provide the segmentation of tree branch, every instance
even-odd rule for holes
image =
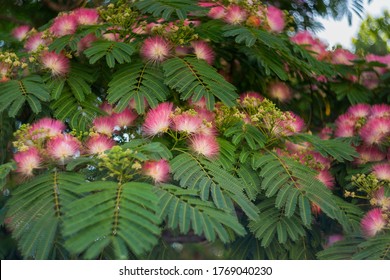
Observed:
[[[20,25],[29,25],[30,23],[16,18],[11,16],[5,15],[0,15],[0,20],[10,21],[10,22]]]
[[[43,0],[44,5],[45,4],[51,9],[57,12],[69,11],[74,9],[82,5],[85,0],[69,1],[67,1],[64,5],[62,0],[60,3],[54,2],[50,0]]]
[[[205,237],[204,236],[200,236],[189,233],[190,234],[186,235],[173,236],[171,232],[167,231],[165,231],[162,236],[165,242],[170,243],[197,243],[206,241]]]

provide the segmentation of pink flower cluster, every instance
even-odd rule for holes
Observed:
[[[142,128],[145,135],[150,136],[156,136],[167,132],[170,130],[179,133],[188,139],[190,149],[197,154],[210,158],[217,156],[219,152],[219,146],[216,139],[216,131],[213,125],[214,119],[214,114],[205,108],[205,102],[201,100],[202,101],[193,103],[194,109],[178,113],[175,112],[173,104],[169,102],[162,103],[147,112]]]
[[[316,152],[311,144],[306,142],[297,144],[287,141],[285,144],[285,150],[279,149],[276,150],[279,155],[285,156],[293,159],[317,171],[318,173],[316,176],[317,179],[324,184],[327,188],[332,190],[335,185],[335,179],[330,170],[332,161],[330,158],[322,156],[320,153]]]
[[[305,49],[306,49],[311,52],[313,56],[320,60],[324,60],[327,57],[328,53],[326,50],[326,45],[318,39],[313,37],[308,31],[301,31],[296,34],[292,37],[290,38],[292,42],[293,42],[299,45],[303,45]]]
[[[66,125],[60,121],[49,118],[43,118],[29,126],[17,137],[17,146],[19,151],[14,154],[14,159],[17,165],[16,172],[26,177],[30,177],[34,175],[34,170],[41,169],[45,169],[53,165],[64,165],[68,163],[70,159],[78,157],[81,155],[91,156],[95,155],[100,156],[106,151],[118,144],[113,139],[113,135],[114,127],[121,128],[132,125],[137,115],[127,109],[120,113],[113,113],[107,117],[99,117],[94,120],[93,131],[85,138],[82,141],[71,134],[66,132]],[[155,183],[159,183],[166,182],[169,178],[170,167],[168,162],[164,159],[156,161],[146,161],[139,167],[134,169],[142,169],[142,174],[152,178]],[[107,109],[111,109],[109,104],[104,103],[103,108]]]
[[[286,83],[278,81],[273,81],[275,82],[270,83],[268,87],[268,93],[271,98],[279,100],[279,101],[284,103],[289,101],[292,99],[293,95],[292,96],[292,91]]]
[[[55,36],[61,37],[61,36],[73,34],[75,33],[79,25],[92,25],[97,24],[99,19],[99,15],[96,9],[80,8],[67,14],[62,14],[55,18],[53,23],[50,29],[51,33]]]
[[[361,145],[357,146],[356,149],[359,152],[360,156],[356,161],[357,164],[363,164],[369,162],[378,162],[384,160],[390,154],[390,150],[388,150],[386,155],[385,147],[388,147],[390,136],[390,106],[386,104],[369,105],[367,104],[358,104],[350,107],[345,114],[339,116],[335,122],[336,127],[334,133],[335,137],[350,137],[359,136],[362,141]]]
[[[42,167],[42,164],[46,161],[53,161],[58,164],[62,165],[69,159],[73,157],[79,156],[82,148],[80,141],[75,137],[64,132],[66,126],[60,121],[48,118],[43,118],[29,127],[22,139],[17,139],[21,142],[23,142],[22,147],[18,152],[14,154],[14,159],[17,164],[17,172],[18,172],[25,176],[29,176],[33,175],[33,170]]]
[[[389,222],[385,217],[385,213],[379,208],[376,208],[369,210],[365,215],[361,221],[361,229],[363,234],[367,237],[372,237],[376,235],[385,229]]]
[[[153,62],[161,62],[165,60],[173,55],[171,43],[166,39],[159,36],[153,36],[145,39],[141,47],[140,52],[141,55],[145,60]],[[198,41],[192,41],[188,47],[184,46],[179,46],[175,48],[175,55],[182,56],[192,53],[199,59],[205,60],[207,63],[212,64],[215,58],[215,54],[213,50],[207,42],[200,40]]]
[[[251,11],[242,6],[235,4],[230,4],[227,6],[218,3],[206,2],[200,2],[201,6],[210,8],[208,16],[213,19],[221,19],[228,23],[233,25],[240,24],[245,24],[249,26],[256,27],[261,27],[268,30],[272,32],[278,33],[282,32],[285,28],[286,24],[286,18],[284,12],[278,8],[273,6],[264,7],[260,5],[255,13]]]
[[[98,117],[93,120],[93,128],[95,132],[106,135],[110,137],[117,131],[119,131],[122,129],[126,129],[130,127],[135,125],[135,122],[138,116],[133,110],[129,108],[125,108],[122,112],[117,113],[112,106],[105,102],[106,103],[102,103],[101,108],[104,111],[109,115],[103,116]]]
[[[272,114],[264,114],[260,113],[266,109],[262,108],[264,103],[271,102],[266,99],[260,94],[256,92],[251,91],[240,94],[239,104],[244,108],[250,107],[255,108],[255,110],[261,114],[257,117],[256,112],[252,117],[245,113],[247,117],[243,121],[250,124],[259,125],[270,131],[270,134],[277,137],[281,137],[290,136],[302,132],[305,127],[304,120],[291,111],[284,112],[280,112],[280,116],[275,116]],[[280,90],[282,91],[286,90],[290,91],[286,85],[276,84],[276,88],[269,90],[275,94],[276,90]],[[260,122],[258,121],[254,122],[253,117],[257,118],[261,117],[262,118]]]

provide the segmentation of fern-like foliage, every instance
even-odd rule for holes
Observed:
[[[109,86],[107,100],[111,103],[118,103],[116,108],[120,111],[127,107],[131,99],[135,99],[135,107],[138,113],[144,113],[145,109],[145,100],[153,107],[157,106],[158,102],[165,101],[170,92],[168,88],[164,84],[164,80],[161,69],[157,66],[147,63],[145,64],[139,61],[134,61],[133,63],[124,66],[113,75],[113,79],[110,81]]]
[[[277,203],[276,199],[268,199],[258,205],[259,211],[260,209],[259,219],[250,222],[249,227],[251,231],[255,236],[257,238],[261,240],[261,246],[265,247],[269,246],[272,241],[277,237],[278,242],[282,244],[286,243],[289,238],[292,241],[296,241],[300,238],[306,235],[305,228],[301,221],[298,214],[287,215],[280,210],[274,207]],[[306,226],[310,226],[310,224],[306,224]]]
[[[194,157],[193,155],[186,153],[182,153],[174,158],[171,162],[172,173],[174,174],[174,179],[179,181],[181,187],[199,191],[200,193],[200,197],[203,201],[207,201],[211,198],[216,208],[220,209],[228,213],[235,213],[234,203],[236,203],[245,213],[250,219],[257,219],[258,215],[258,211],[255,206],[247,197],[244,193],[245,186],[243,181],[232,175],[217,164],[211,161],[201,158]]]
[[[226,243],[234,239],[231,230],[240,236],[244,235],[246,232],[244,228],[239,222],[234,214],[214,208],[216,206],[211,202],[202,200],[199,196],[199,190],[193,189],[185,189],[172,185],[162,185],[157,191],[159,198],[159,217],[166,220],[167,227],[173,229],[179,229],[181,233],[186,234],[192,229],[196,235],[204,235],[206,239],[212,242],[218,237],[222,242]]]
[[[149,13],[158,18],[163,18],[167,20],[171,19],[174,12],[176,17],[182,20],[187,19],[189,13],[193,12],[202,11],[203,9],[198,5],[197,1],[191,0],[145,0],[143,1],[136,1],[135,6],[143,13]]]
[[[236,44],[244,44],[246,45],[237,47],[237,51],[244,54],[257,68],[264,69],[264,71],[267,76],[273,74],[282,80],[287,80],[288,76],[284,67],[286,61],[288,61],[289,67],[299,69],[299,71],[308,75],[315,71],[320,74],[328,75],[332,75],[332,68],[325,63],[317,61],[309,52],[302,47],[291,43],[288,38],[269,33],[255,28],[240,26],[227,26],[223,28],[223,36],[228,38],[233,37]]]
[[[337,242],[333,244],[333,245],[326,249],[317,253],[317,257],[321,260],[348,260],[352,259],[355,254],[357,253],[359,244],[360,244],[365,241],[361,236],[355,235],[354,236],[350,236],[343,240]]]
[[[351,103],[349,104],[367,103],[371,100],[372,96],[372,91],[369,90],[365,87],[359,84],[355,83],[344,82],[340,82],[338,83],[332,83],[331,85],[331,89],[336,95],[337,100],[341,100],[346,99]]]
[[[103,111],[98,108],[98,99],[96,95],[92,93],[91,85],[95,81],[95,77],[89,68],[79,64],[73,63],[71,66],[71,70],[67,77],[61,78],[55,78],[47,77],[46,83],[50,91],[52,101],[50,105],[54,112],[54,117],[55,117],[63,121],[68,121],[71,127],[78,130],[88,130],[93,119],[97,116],[103,114]]]
[[[10,173],[12,171],[16,169],[16,163],[14,162],[10,162],[0,165],[0,188],[2,188],[6,183],[6,178]]]
[[[71,65],[71,69],[66,80],[66,82],[71,91],[77,100],[81,102],[85,100],[86,96],[92,93],[91,85],[94,81],[94,78],[92,74],[91,69],[83,65],[74,63]]]
[[[390,233],[388,232],[385,234],[379,234],[358,245],[359,250],[353,257],[353,259],[360,260],[390,260]]]
[[[71,253],[80,254],[86,259],[94,259],[100,256],[108,255],[115,259],[127,259],[130,252],[134,254],[139,255],[148,251],[157,243],[160,232],[159,224],[160,220],[157,215],[157,210],[158,198],[154,191],[154,187],[148,183],[130,182],[122,184],[114,182],[97,181],[90,183],[86,183],[74,190],[83,197],[68,205],[64,219],[63,235],[67,237],[65,246]]]
[[[0,83],[0,113],[7,109],[9,117],[15,117],[19,112],[22,107],[26,101],[31,109],[35,113],[39,113],[42,108],[41,102],[46,102],[50,100],[50,95],[48,89],[44,83],[41,77],[37,75],[32,75],[24,78],[20,80],[12,80],[5,83]]]
[[[54,51],[57,53],[59,53],[68,48],[73,51],[78,51],[78,43],[79,43],[81,39],[90,34],[94,34],[96,37],[100,37],[102,33],[107,27],[107,25],[103,24],[101,25],[88,25],[80,26],[75,34],[71,34],[63,36],[60,37],[55,39],[49,46],[49,51]]]
[[[175,57],[168,60],[163,63],[163,68],[165,76],[165,83],[171,88],[179,92],[181,100],[187,100],[192,97],[193,101],[199,101],[203,96],[206,100],[207,109],[212,110],[214,106],[216,98],[228,106],[234,106],[236,98],[238,97],[235,87],[229,83],[211,66],[204,61],[192,57],[180,58]]]
[[[92,46],[84,51],[84,53],[89,59],[89,64],[94,64],[105,56],[106,64],[111,68],[115,67],[115,63],[123,64],[123,63],[131,61],[131,56],[135,50],[133,46],[129,44],[121,42],[107,41],[97,41],[92,43]]]
[[[266,154],[254,156],[252,164],[254,169],[261,169],[259,174],[262,178],[261,187],[265,192],[266,197],[275,197],[275,207],[279,209],[283,210],[283,214],[287,217],[292,217],[298,211],[303,225],[308,226],[312,223],[311,204],[317,205],[325,214],[331,218],[338,220],[345,229],[350,230],[352,226],[349,220],[346,216],[346,213],[342,211],[337,203],[336,198],[322,183],[315,178],[316,172],[310,168],[292,159],[280,156],[272,152],[267,152]]]
[[[347,142],[340,138],[325,140],[321,139],[317,136],[306,134],[300,134],[289,138],[290,140],[308,142],[312,144],[316,151],[318,151],[321,155],[326,156],[331,156],[336,160],[340,162],[349,161],[353,161],[353,159],[359,155],[353,147]]]
[[[18,242],[18,246],[23,257],[27,259],[46,259],[55,251],[56,241],[62,240],[60,229],[65,207],[78,198],[75,192],[85,181],[82,176],[74,173],[67,173],[54,171],[54,172],[38,176],[33,179],[22,184],[13,192],[12,196],[7,203],[7,217],[10,221],[9,226],[12,231],[12,235]]]
[[[134,139],[129,142],[122,145],[122,149],[132,149],[137,150],[137,153],[133,155],[135,159],[142,161],[151,160],[158,160],[162,158],[167,159],[172,158],[172,154],[170,150],[163,144],[159,142],[152,142],[148,139]]]
[[[80,101],[69,91],[63,91],[60,98],[51,103],[51,107],[54,111],[55,118],[65,121],[68,121],[71,128],[83,131],[87,131],[95,117],[103,114],[102,110],[98,108],[98,99],[94,94],[90,94],[86,97],[84,101]]]
[[[224,134],[227,137],[232,137],[232,143],[237,146],[241,146],[244,147],[246,143],[252,150],[257,150],[264,147],[267,142],[267,138],[259,129],[254,126],[250,124],[246,124],[241,121],[227,129]]]

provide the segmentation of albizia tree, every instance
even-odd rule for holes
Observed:
[[[162,258],[180,249],[177,243],[223,244],[221,257],[239,259],[390,259],[390,200],[389,196],[390,168],[390,107],[388,103],[389,56],[358,56],[344,49],[327,50],[326,45],[307,32],[293,32],[291,19],[286,12],[258,1],[146,1],[123,1],[94,9],[82,8],[62,13],[39,29],[21,26],[13,30],[14,37],[20,40],[20,49],[2,51],[0,55],[0,94],[2,161],[0,172],[4,203],[2,211],[4,258],[19,256],[28,259],[99,259]]]

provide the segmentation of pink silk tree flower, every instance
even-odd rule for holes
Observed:
[[[386,154],[381,151],[375,146],[368,146],[362,145],[358,147],[357,146],[356,150],[359,154],[359,158],[355,159],[354,163],[359,164],[364,164],[370,162],[377,162],[381,161],[386,158]]]
[[[185,112],[179,115],[175,115],[172,119],[172,126],[173,130],[180,132],[184,132],[189,133],[189,134],[198,132],[203,122],[201,118],[196,114],[194,115],[187,112]]]
[[[215,6],[217,7],[212,7],[208,13],[208,16],[213,19],[221,19],[225,17],[226,16],[226,12],[225,7],[221,6]]]
[[[115,129],[115,122],[113,117],[111,116],[100,116],[102,117],[98,117],[93,120],[93,127],[96,132],[101,133],[106,135],[111,136]]]
[[[138,116],[135,112],[128,108],[127,108],[122,111],[123,112],[117,113],[113,113],[112,115],[114,119],[115,126],[123,127],[127,127],[132,126],[134,122],[137,118]]]
[[[330,170],[322,170],[317,174],[316,178],[325,185],[328,189],[332,190],[334,187],[335,183],[335,179],[329,171]]]
[[[172,122],[171,115],[173,112],[173,104],[169,102],[160,103],[160,104],[147,112],[143,126],[143,130],[146,135],[150,136],[154,136],[158,134],[166,132],[169,128]]]
[[[378,180],[390,181],[390,163],[380,163],[382,164],[377,164],[372,167],[373,173]]]
[[[247,13],[244,9],[237,5],[231,5],[227,8],[226,12],[226,16],[225,14],[224,19],[227,23],[235,25],[235,24],[239,24],[247,20]]]
[[[27,25],[22,25],[17,27],[12,30],[12,36],[18,40],[18,41],[22,41],[26,38],[27,34],[31,29],[31,27]]]
[[[161,62],[167,59],[170,55],[170,46],[168,42],[164,39],[162,37],[156,36],[155,37],[151,37],[144,40],[143,44],[140,50],[141,56],[147,60],[153,62]]]
[[[66,128],[65,124],[61,121],[49,118],[43,118],[33,124],[29,130],[29,133],[32,137],[32,139],[39,139],[49,137],[54,137],[62,133]]]
[[[382,118],[380,117],[386,118],[390,118],[390,105],[384,104],[376,104],[371,106],[371,111],[370,118]]]
[[[78,9],[77,9],[73,12],[72,13],[76,19],[77,23],[81,25],[93,25],[98,23],[99,15],[97,10],[96,9],[80,8]]]
[[[362,104],[357,104],[349,107],[346,113],[355,118],[364,118],[368,117],[371,113],[371,109],[370,105],[360,103]]]
[[[48,155],[54,159],[58,160],[60,164],[64,164],[67,159],[74,157],[79,156],[81,147],[81,144],[77,138],[73,136],[69,135],[64,135],[62,134],[50,139],[47,143],[47,151]]]
[[[34,52],[38,50],[39,48],[47,45],[47,41],[41,37],[43,35],[42,31],[31,36],[27,39],[25,44],[24,46],[28,53],[29,52]]]
[[[361,229],[363,233],[366,237],[372,237],[376,235],[385,228],[385,227],[387,223],[384,217],[380,208],[374,208],[366,213],[366,214],[361,221]]]
[[[353,65],[353,62],[351,62],[357,58],[357,56],[349,51],[344,49],[338,48],[331,53],[332,59],[332,63],[335,64],[349,65]]]
[[[170,168],[169,163],[164,159],[162,159],[158,161],[148,161],[143,164],[143,173],[147,176],[151,177],[154,181],[156,183],[162,183],[168,181],[169,177]]]
[[[196,134],[190,138],[190,142],[189,145],[192,151],[193,151],[197,154],[205,156],[207,158],[215,158],[219,153],[219,145],[215,137],[216,136],[200,134]]]
[[[271,31],[278,33],[282,32],[285,27],[285,17],[283,11],[273,6],[269,6],[268,5],[266,17],[267,15],[267,19],[268,27],[269,25]]]
[[[291,89],[288,86],[288,85],[283,82],[272,82],[269,86],[268,90],[270,97],[278,100],[281,102],[287,102],[291,100],[293,96],[292,95]]]
[[[362,127],[359,133],[363,141],[366,145],[375,145],[373,144],[379,145],[383,143],[390,135],[390,118],[372,118],[374,119],[369,119],[366,124]]]
[[[194,50],[194,53],[198,59],[202,59],[206,61],[209,65],[213,64],[215,58],[215,54],[213,50],[206,42],[202,41],[194,41],[190,43],[192,44],[191,45]]]
[[[40,167],[41,163],[42,163],[42,159],[37,148],[31,146],[28,150],[24,151],[18,152],[14,155],[14,159],[17,164],[17,169],[16,171],[26,176],[32,176],[33,174],[33,170]]]
[[[92,135],[86,142],[85,145],[88,153],[93,154],[101,154],[110,149],[115,145],[115,141],[109,137],[103,134]]]
[[[78,25],[77,18],[72,14],[65,14],[55,18],[53,23],[51,27],[50,26],[50,31],[56,36],[60,37],[66,35],[74,34],[76,32]]]
[[[51,71],[52,76],[64,76],[69,73],[70,69],[70,62],[68,58],[64,55],[62,53],[50,52],[44,52],[41,56],[41,62],[44,68],[49,69],[47,70]]]

